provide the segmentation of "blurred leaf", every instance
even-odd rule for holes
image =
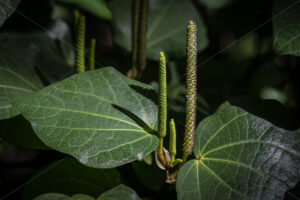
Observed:
[[[198,50],[201,51],[208,45],[208,40],[206,34],[206,29],[201,17],[193,5],[191,1],[168,0],[164,1],[158,0],[151,0],[149,3],[148,22],[147,41],[147,56],[151,59],[158,60],[160,51],[164,51],[167,55],[177,57],[184,57],[186,49],[186,30],[189,20],[194,20],[198,28]],[[110,5],[113,15],[113,27],[115,31],[115,36],[114,38],[116,43],[131,52],[131,8],[132,0],[127,1],[121,0],[113,0]]]
[[[226,102],[219,107],[215,114],[205,119],[198,125],[195,136],[194,154],[196,158],[186,163],[180,171],[176,183],[177,194],[179,200],[183,199],[194,200],[203,199],[207,200],[222,199],[272,199],[276,200],[283,199],[285,192],[296,185],[300,178],[300,171],[298,170],[300,166],[300,131],[291,132],[277,127],[270,123]]]
[[[208,8],[211,9],[219,9],[225,7],[231,3],[233,1],[231,0],[197,0],[199,1]]]
[[[97,196],[103,192],[107,190],[112,188],[120,183],[120,175],[116,169],[96,169],[87,167],[82,165],[77,161],[73,158],[65,158],[61,160],[53,163],[41,170],[34,176],[32,178],[26,186],[24,190],[23,196],[23,200],[31,200],[35,197],[41,194],[45,193],[54,192],[61,193],[69,195],[73,195],[79,193],[87,194],[93,196]]]
[[[43,194],[35,198],[34,200],[94,200],[96,199],[92,197],[87,195],[81,194],[77,194],[71,197],[68,196],[63,194],[55,193],[47,193]]]
[[[21,0],[1,0],[0,3],[0,27],[2,26],[6,19],[10,17],[10,16],[17,8]]]
[[[276,52],[281,55],[289,55],[300,56],[300,11],[299,13],[300,8],[300,4],[298,0],[275,0],[274,2],[273,13],[276,17],[273,18],[273,36],[274,34],[273,46]]]
[[[60,0],[61,2],[73,4],[86,11],[96,16],[97,17],[104,19],[111,19],[111,11],[108,9],[104,0]]]
[[[44,149],[51,149],[45,145],[35,134],[32,129],[30,123],[21,116],[17,116],[15,117],[10,119],[2,120],[0,122],[0,137],[5,140],[17,146],[26,147],[24,148]]]
[[[153,89],[149,86],[133,80],[126,77],[111,67],[107,67],[98,70],[77,74],[58,83],[53,84],[38,93],[31,98],[19,102],[15,104],[21,111],[25,118],[30,121],[36,133],[46,145],[61,152],[69,154],[75,157],[82,163],[89,166],[101,168],[109,168],[119,166],[136,160],[140,160],[153,151],[154,151],[158,144],[158,138],[152,134],[156,128],[157,124],[157,106],[149,99],[138,92],[140,87],[144,91]]]
[[[28,48],[27,52],[23,52],[22,50],[18,48],[15,40],[8,40],[6,35],[2,34],[0,38],[0,102],[0,119],[5,119],[13,117],[19,114],[19,111],[11,105],[11,103],[18,100],[22,100],[29,96],[33,94],[38,90],[43,87],[43,85],[40,80],[33,68],[34,64],[33,62],[32,55],[36,51],[32,48]]]
[[[123,185],[119,185],[110,190],[105,192],[98,197],[97,200],[140,200],[140,199],[136,192],[132,189],[128,187]]]
[[[98,197],[97,200],[140,200],[140,199],[136,193],[135,191],[128,187],[123,185],[120,185],[115,187],[110,190],[105,192]],[[77,194],[70,197],[63,194],[53,193],[45,193],[47,194],[43,194],[33,200],[94,200],[96,199],[92,197],[84,194]]]

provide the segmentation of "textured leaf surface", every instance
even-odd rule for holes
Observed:
[[[5,21],[15,10],[18,6],[21,0],[1,0],[0,3],[0,28]]]
[[[200,2],[208,8],[211,9],[218,9],[222,8],[226,6],[232,2],[232,0],[199,0]]]
[[[275,0],[274,2],[273,15],[280,13],[278,16],[273,19],[273,32],[274,36],[273,45],[275,51],[281,55],[289,55],[300,56],[300,14],[299,9],[300,11],[300,5],[299,1],[295,0]]]
[[[95,197],[103,192],[112,188],[120,184],[120,176],[119,172],[115,169],[97,169],[91,168],[84,166],[77,161],[73,158],[67,158],[53,163],[41,170],[31,179],[29,184],[25,187],[23,195],[23,200],[30,200],[39,195],[46,193],[62,193],[68,195],[73,195],[79,193],[87,194]]]
[[[186,29],[189,20],[194,20],[198,28],[198,51],[202,50],[207,46],[208,42],[206,35],[206,29],[201,17],[197,12],[191,1],[168,0],[164,1],[156,0],[151,0],[149,3],[148,26],[147,37],[147,55],[149,58],[157,60],[159,57],[159,52],[162,51],[169,55],[183,57],[185,56],[186,36]],[[131,50],[131,7],[132,1],[114,0],[110,5],[113,15],[113,26],[115,30],[115,42],[129,51]]]
[[[111,19],[111,11],[108,9],[104,0],[59,0],[65,3],[69,3],[74,4],[81,8],[81,9],[85,10],[98,17],[105,19]]]
[[[98,197],[97,200],[140,200],[140,199],[136,192],[132,189],[128,187],[123,185],[119,185],[110,190],[106,192],[105,192]]]
[[[233,200],[238,199],[283,199],[285,191],[294,186],[300,178],[300,156],[299,152],[300,148],[300,132],[291,132],[278,128],[270,123],[228,103],[224,103],[215,114],[207,118],[200,123],[196,131],[195,139],[194,154],[197,160],[192,160],[185,164],[179,173],[176,186],[178,194],[178,199],[203,199],[207,200],[214,199],[229,199]]]
[[[19,113],[17,109],[12,106],[12,102],[23,99],[33,94],[43,86],[33,68],[32,51],[25,52],[21,51],[13,46],[11,42],[5,39],[5,37],[1,37],[0,42],[0,106],[0,119],[6,119],[15,116]]]
[[[121,74],[112,68],[102,68],[102,69],[75,75],[65,80],[50,86],[40,91],[30,98],[16,104],[16,105],[30,122],[38,136],[45,144],[57,150],[71,155],[75,157],[82,163],[89,166],[105,168],[115,167],[144,157],[155,149],[158,144],[158,140],[156,136],[149,134],[151,130],[156,129],[157,107],[151,100],[145,97],[133,88],[138,88],[151,89],[151,87],[130,79]]]
[[[81,194],[77,194],[71,197],[68,196],[63,194],[55,193],[47,193],[43,194],[35,198],[34,200],[92,200],[96,199],[92,197],[87,195]]]

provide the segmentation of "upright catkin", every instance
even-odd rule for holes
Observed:
[[[77,27],[76,48],[76,67],[77,73],[80,73],[85,71],[85,17],[82,15],[80,15],[78,19]]]
[[[166,61],[165,56],[163,52],[160,52],[159,74],[159,114],[158,131],[158,135],[160,138],[164,138],[166,136],[167,128],[167,78],[166,65]]]
[[[197,88],[197,80],[196,76],[197,70],[197,36],[196,38],[197,29],[195,23],[191,20],[187,28],[187,46],[186,50],[187,58],[187,76],[186,81],[187,85],[186,92],[186,114],[185,133],[184,138],[183,151],[186,157],[192,152],[194,141],[194,137],[196,118],[196,110]]]
[[[93,39],[91,39],[90,44],[90,48],[89,63],[89,68],[90,70],[94,70],[95,68],[95,53],[96,41],[93,37]]]

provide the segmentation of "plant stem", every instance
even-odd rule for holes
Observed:
[[[146,58],[147,50],[147,35],[146,37],[147,29],[147,22],[148,8],[148,4],[149,4],[148,0],[142,0],[141,6],[140,9],[140,14],[139,33],[139,54],[138,58],[139,72],[139,76],[141,76],[142,72],[145,70],[146,66],[147,56]]]
[[[95,68],[95,51],[96,41],[93,37],[93,39],[91,39],[90,44],[90,51],[89,62],[90,60],[89,64],[89,68],[90,70],[94,70]]]
[[[81,15],[80,15],[78,19],[77,27],[77,31],[76,52],[76,67],[77,73],[80,73],[85,71],[85,17]]]
[[[186,110],[186,115],[185,134],[183,148],[183,163],[185,163],[188,157],[191,153],[193,149],[194,139],[195,126],[196,120],[196,112],[197,90],[197,81],[196,77],[197,65],[197,39],[196,35],[197,29],[195,23],[192,21],[190,21],[187,30],[187,51],[186,49],[187,57],[187,79],[186,77],[187,89],[186,87],[187,92],[186,97],[187,97]]]
[[[132,22],[132,48],[132,73],[131,77],[134,78],[138,77],[137,76],[138,71],[137,71],[138,53],[138,49],[139,31],[139,20],[140,4],[140,0],[133,0],[132,3],[132,11],[133,9],[132,17],[133,15]]]
[[[163,138],[160,137],[159,140],[159,145],[157,151],[157,156],[160,161],[162,164],[162,165],[166,167],[167,165],[167,163],[164,155],[163,146]]]

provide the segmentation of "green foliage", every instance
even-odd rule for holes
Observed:
[[[159,52],[163,51],[167,56],[180,57],[184,57],[185,53],[185,47],[186,25],[189,20],[194,20],[199,30],[198,35],[198,50],[201,51],[208,45],[208,40],[206,34],[206,29],[201,17],[200,17],[190,1],[166,0],[167,1],[151,0],[149,7],[147,34],[147,57],[154,60],[159,60]],[[112,23],[115,31],[115,35],[114,39],[117,44],[129,51],[131,50],[131,34],[130,30],[131,24],[131,17],[130,13],[131,7],[131,1],[117,0],[113,0],[110,5],[113,15]],[[184,15],[180,15],[177,13],[184,13]]]
[[[104,0],[58,0],[65,3],[66,3],[75,5],[80,8],[100,18],[110,20],[112,16],[111,11],[108,9]]]
[[[71,197],[64,195],[65,194],[49,193],[43,194],[33,200],[141,200],[138,196],[135,191],[128,187],[123,185],[120,185],[115,187],[110,190],[105,192],[102,194],[96,199],[90,196],[83,194],[76,194]]]
[[[300,56],[300,11],[299,13],[300,6],[299,2],[295,0],[284,0],[286,1],[275,0],[274,3],[273,14],[279,16],[274,17],[273,24],[273,32],[274,36],[273,45],[275,51],[281,55],[289,55]]]
[[[196,158],[190,161],[180,170],[177,181],[176,186],[178,194],[178,199],[233,199],[282,199],[285,191],[295,186],[300,177],[299,170],[290,171],[299,167],[300,163],[300,136],[299,131],[291,132],[277,127],[268,122],[226,102],[220,106],[215,114],[203,120],[197,127],[195,138],[194,154]]]
[[[142,94],[138,93],[135,89],[151,89],[151,87],[136,81],[130,79],[124,76],[112,68],[104,68],[102,69],[79,74],[41,90],[34,96],[23,101],[20,101],[15,104],[21,111],[25,118],[29,120],[39,138],[47,145],[57,150],[71,155],[75,157],[82,163],[89,166],[105,168],[109,168],[119,166],[137,159],[141,159],[154,150],[158,146],[158,141],[157,137],[151,134],[156,127],[157,107],[150,99],[145,98]]]
[[[299,2],[295,0],[274,0],[273,8],[266,1],[198,0],[129,0],[62,0],[37,2],[23,1],[14,15],[6,21],[18,5],[19,1],[0,0],[0,148],[1,182],[0,199],[5,198],[28,200],[127,200],[151,199],[206,200],[232,200],[243,199],[276,200],[289,199],[299,189],[300,171],[300,134],[299,123],[300,111],[299,76],[299,35]],[[73,14],[74,8],[80,10],[75,22]],[[160,75],[157,81],[158,65],[160,65]],[[208,44],[208,35],[211,41],[209,47],[204,51]],[[111,11],[106,6],[108,1]]]

